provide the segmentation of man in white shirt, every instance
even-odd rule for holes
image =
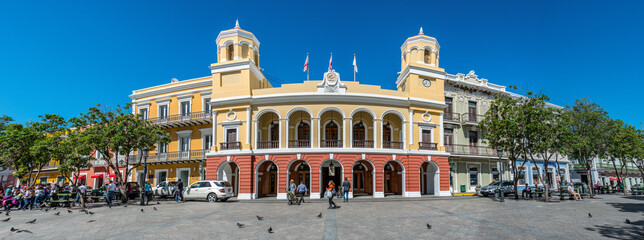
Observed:
[[[576,201],[580,201],[581,199],[581,197],[579,193],[575,192],[574,188],[572,183],[570,183],[567,189],[570,194],[572,194]]]
[[[79,199],[80,196],[84,197],[87,189],[86,186],[82,185],[81,185],[76,189],[78,189],[78,193],[76,194],[76,198],[75,202],[78,203]]]
[[[116,183],[115,185],[111,179],[110,182],[107,187],[106,200],[107,203],[110,208],[111,208],[112,204],[112,199],[114,194],[116,190]]]

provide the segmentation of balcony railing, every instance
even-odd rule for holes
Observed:
[[[220,144],[220,149],[223,150],[230,150],[241,149],[241,142],[223,142],[221,143]]]
[[[280,146],[279,141],[275,140],[273,141],[262,141],[258,142],[257,148],[260,149],[270,149],[279,148]]]
[[[179,127],[188,126],[207,124],[212,123],[211,112],[207,111],[200,112],[195,112],[165,116],[154,118],[149,118],[148,121],[158,124],[163,128]]]
[[[387,141],[383,142],[383,148],[392,149],[403,149],[403,142],[396,142],[390,141]]]
[[[373,148],[374,146],[374,141],[372,140],[353,140],[353,145],[351,145],[355,148]]]
[[[289,140],[289,148],[307,148],[311,147],[310,140]]]
[[[463,123],[463,124],[467,124],[476,125],[484,118],[484,115],[473,114],[467,113],[465,113],[461,115],[461,119]]]
[[[445,112],[444,114],[444,118],[443,118],[445,122],[453,122],[460,123],[460,119],[461,119],[459,114],[451,112]]]
[[[161,162],[172,161],[195,160],[202,160],[206,159],[206,154],[211,151],[208,149],[202,149],[200,150],[180,151],[161,153],[153,153],[148,155],[147,161],[148,163]],[[127,160],[129,164],[133,164],[138,163],[140,156],[136,155],[129,155]],[[126,163],[118,163],[121,165]]]
[[[422,150],[437,150],[437,143],[425,142],[419,142],[419,149]]]
[[[343,147],[342,140],[321,140],[321,146],[319,147],[326,148],[332,148]]]
[[[476,155],[483,156],[498,157],[497,150],[486,146],[473,146],[469,145],[449,144],[445,144],[445,151],[451,153],[455,155]]]

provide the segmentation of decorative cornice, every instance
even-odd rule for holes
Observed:
[[[199,81],[182,84],[180,82],[179,84],[175,83],[161,85],[156,87],[165,86],[160,88],[147,91],[139,93],[135,93],[134,92],[143,91],[147,89],[138,90],[134,91],[133,92],[129,97],[134,100],[141,98],[148,97],[156,95],[170,93],[174,93],[178,91],[181,91],[195,88],[206,87],[212,86],[212,82],[211,77],[206,78],[206,79]]]
[[[240,36],[248,39],[252,39],[257,46],[258,48],[260,44],[260,43],[256,37],[255,38],[254,34],[248,31],[240,29],[231,29],[229,30],[225,30],[220,32],[216,39],[216,43],[218,44],[220,40],[220,39],[235,36]]]
[[[259,68],[247,60],[245,61],[224,62],[220,63],[214,64],[210,66],[211,72],[212,74],[225,72],[241,70],[246,69],[250,69],[261,82],[265,79],[265,78],[263,74],[259,69]]]

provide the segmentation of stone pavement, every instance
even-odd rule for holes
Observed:
[[[475,197],[427,198],[404,201],[395,198],[373,199],[361,199],[348,203],[336,200],[341,209],[329,210],[325,201],[315,201],[297,206],[288,206],[285,200],[269,200],[231,201],[224,203],[193,202],[177,203],[162,200],[160,204],[141,207],[133,202],[127,207],[120,206],[110,209],[98,204],[89,210],[95,215],[88,215],[75,209],[71,214],[60,208],[46,212],[38,210],[30,211],[12,211],[8,222],[0,222],[0,239],[313,239],[536,239],[644,239],[640,234],[644,232],[644,196],[600,195],[598,199],[589,199],[580,202],[570,201],[547,203],[530,200],[514,200],[510,198],[504,203],[497,202],[490,198]],[[34,234],[9,232],[11,227],[32,230]],[[266,218],[262,221],[257,221],[256,214]],[[236,222],[245,224],[244,228],[237,228]],[[25,223],[37,218],[35,225]],[[274,233],[266,232],[269,227],[273,227]],[[426,228],[427,222],[432,225],[431,231]],[[623,223],[628,217],[633,224]],[[323,218],[316,217],[322,211]],[[593,214],[592,218],[587,217],[589,212]],[[2,214],[0,219],[7,218]],[[53,214],[61,212],[59,216]]]

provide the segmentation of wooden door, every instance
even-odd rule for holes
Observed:
[[[444,144],[447,152],[452,152],[454,151],[453,140],[453,129],[444,129]]]
[[[425,143],[431,143],[431,130],[422,130],[422,132],[421,141]]]
[[[391,142],[392,140],[391,126],[388,124],[384,124],[383,127],[383,142],[388,143],[386,142]]]
[[[469,131],[469,140],[470,150],[470,154],[478,154],[478,146],[477,148],[478,140],[478,135],[476,131]]]
[[[227,132],[227,142],[236,142],[237,140],[237,133],[236,129],[228,129]]]

